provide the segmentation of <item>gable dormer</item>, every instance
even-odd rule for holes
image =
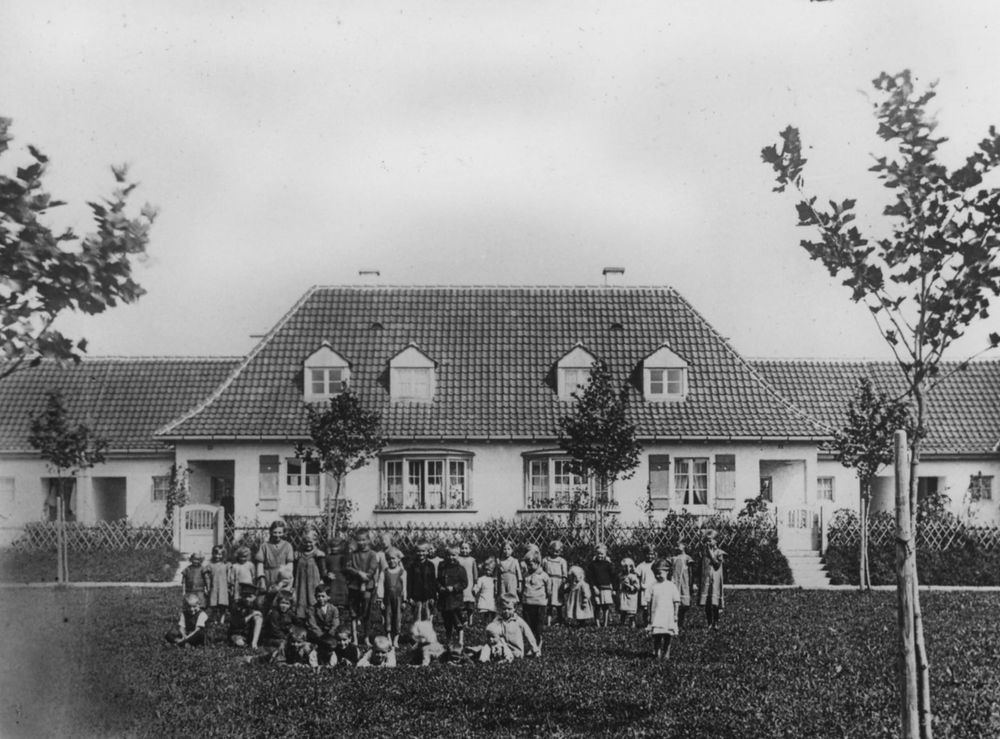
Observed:
[[[425,354],[416,344],[411,343],[389,360],[389,380],[390,396],[393,401],[414,402],[429,402],[433,400],[436,387],[436,363]]]
[[[557,363],[557,393],[560,400],[572,400],[572,393],[582,390],[589,384],[591,369],[597,358],[581,344],[577,343],[570,351],[563,355]]]
[[[328,342],[324,342],[321,346],[306,359],[303,364],[304,372],[304,401],[309,402],[314,402],[326,400],[347,390],[350,377],[350,363],[334,350]]]
[[[685,360],[670,349],[668,345],[664,344],[643,360],[643,393],[645,401],[656,402],[672,402],[685,400],[688,392],[688,364]]]

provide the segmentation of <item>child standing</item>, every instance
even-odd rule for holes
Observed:
[[[444,551],[445,557],[438,568],[437,578],[439,605],[445,631],[446,642],[450,645],[453,634],[457,632],[459,645],[464,647],[463,601],[468,582],[465,568],[458,562],[459,547],[449,547]]]
[[[683,628],[686,614],[690,606],[691,590],[691,581],[690,568],[693,560],[686,552],[686,542],[682,537],[676,545],[680,553],[671,560],[672,572],[672,579],[679,592],[681,599],[677,618],[678,632]]]
[[[677,634],[677,623],[676,618],[680,600],[680,596],[675,585],[670,579],[669,563],[665,560],[658,560],[654,566],[655,583],[651,589],[650,597],[650,623],[648,628],[653,638],[656,659],[669,659],[671,643],[671,638]]]
[[[502,551],[503,555],[497,565],[498,579],[498,599],[508,594],[513,596],[519,600],[523,588],[522,573],[519,561],[513,556],[514,548],[512,541],[508,540],[503,543]]]
[[[653,566],[656,559],[655,549],[651,546],[647,546],[644,553],[644,559],[636,566],[636,573],[640,582],[639,603],[637,625],[646,626],[649,622],[649,613],[650,593],[655,581]]]
[[[619,605],[620,621],[621,625],[635,626],[638,607],[640,584],[639,579],[635,571],[635,564],[631,558],[625,557],[620,564],[621,569],[619,587]]]
[[[230,601],[229,595],[230,591],[230,566],[225,560],[225,548],[221,545],[214,545],[211,551],[211,562],[206,569],[207,593],[207,603],[211,622],[222,623],[228,610]]]
[[[492,621],[496,614],[496,558],[488,557],[484,562],[480,571],[481,573],[474,586],[473,591],[476,602],[476,609],[486,623]]]
[[[592,596],[590,588],[586,580],[583,568],[578,566],[571,566],[568,572],[564,596],[566,622],[572,625],[581,625],[594,619],[594,610],[592,606]]]
[[[386,552],[387,566],[383,573],[383,582],[384,594],[383,598],[384,622],[394,648],[399,648],[399,637],[403,616],[403,606],[408,597],[407,588],[407,573],[402,564],[402,554],[397,548],[391,548]]]
[[[501,596],[499,606],[499,616],[489,625],[500,631],[500,638],[509,648],[515,658],[538,654],[538,645],[532,632],[525,621],[516,614],[517,597],[508,593]]]
[[[549,579],[547,599],[547,624],[551,626],[554,617],[562,623],[562,594],[568,571],[568,563],[562,555],[563,545],[561,541],[555,540],[550,543],[547,556],[542,560],[542,566]]]
[[[201,601],[195,593],[185,595],[183,602],[183,608],[175,628],[165,635],[166,641],[175,646],[181,647],[192,646],[205,646],[205,630],[209,615],[203,610]]]
[[[472,625],[473,621],[473,616],[476,609],[476,601],[473,591],[474,586],[478,579],[478,566],[476,560],[471,556],[472,548],[468,541],[463,541],[460,546],[459,551],[458,562],[462,565],[466,572],[467,578],[467,586],[463,594],[464,619],[467,625]]]
[[[315,596],[316,589],[323,583],[325,576],[325,555],[317,546],[318,537],[315,530],[310,529],[304,532],[300,549],[295,555],[294,574],[294,591],[296,607],[296,616],[301,620],[306,620],[316,603]]]
[[[414,617],[415,621],[432,620],[433,614],[433,604],[437,596],[437,588],[436,569],[433,563],[429,560],[430,546],[426,541],[422,541],[417,545],[416,560],[411,566],[407,574],[408,596],[414,608]]]
[[[540,647],[542,640],[542,633],[548,602],[549,577],[542,568],[540,555],[536,552],[529,553],[525,560],[527,574],[524,581],[523,600],[523,610],[524,618]]]
[[[715,531],[710,531],[707,536],[702,562],[702,577],[700,595],[700,605],[704,606],[708,625],[711,630],[718,630],[718,623],[721,612],[724,608],[724,592],[723,561],[725,553],[718,545]]]
[[[592,589],[597,625],[607,627],[611,608],[614,603],[615,576],[612,564],[608,557],[606,544],[597,545],[594,559],[589,564],[588,579]]]
[[[348,602],[356,641],[360,643],[369,641],[369,634],[371,623],[372,601],[376,583],[380,575],[380,556],[371,547],[371,541],[367,530],[360,530],[357,535],[355,550],[348,555],[343,565],[343,573],[347,582],[348,592]]]
[[[257,551],[255,559],[257,567],[257,582],[259,589],[263,592],[271,593],[285,588],[292,578],[291,572],[294,561],[294,551],[292,545],[284,539],[286,531],[285,522],[279,519],[272,522],[269,528],[269,540],[263,543]]]
[[[230,581],[230,594],[231,600],[235,601],[243,591],[244,586],[255,586],[255,569],[253,563],[250,563],[251,553],[248,547],[240,546],[235,553],[235,561],[231,564],[229,573]]]
[[[192,553],[189,559],[189,566],[185,568],[182,574],[182,596],[195,596],[203,608],[205,604],[207,592],[209,587],[208,570],[204,565],[204,556],[199,553]]]

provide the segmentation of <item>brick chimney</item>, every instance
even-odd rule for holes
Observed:
[[[622,267],[607,267],[603,268],[604,286],[607,287],[623,286],[624,282],[624,275],[625,269]]]

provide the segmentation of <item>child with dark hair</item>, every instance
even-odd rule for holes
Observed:
[[[605,545],[599,544],[596,548],[595,556],[591,561],[588,568],[588,580],[592,589],[597,625],[607,627],[609,622],[609,615],[614,602],[614,596],[616,583],[614,570]]]
[[[655,577],[653,567],[657,558],[654,547],[650,545],[644,549],[644,558],[636,567],[636,574],[640,582],[639,600],[637,616],[637,626],[644,626],[649,624],[649,606],[651,589],[655,583]]]
[[[199,553],[192,553],[189,558],[189,565],[183,571],[181,576],[182,596],[192,595],[196,597],[203,608],[206,603],[206,598],[209,587],[209,571],[204,565],[204,556]]]
[[[497,568],[498,598],[506,594],[514,595],[519,601],[523,586],[523,574],[520,564],[514,554],[514,546],[512,541],[506,540],[502,548],[502,558],[498,559]]]
[[[330,665],[341,666],[355,666],[360,658],[360,652],[356,644],[352,642],[352,635],[351,628],[345,625],[342,625],[336,629],[334,636],[334,641],[333,654],[330,661]]]
[[[417,544],[416,559],[411,565],[407,573],[407,586],[409,599],[414,608],[414,617],[415,621],[432,620],[433,614],[433,604],[437,597],[437,581],[435,564],[429,560],[430,546],[426,541],[422,541]]]
[[[458,561],[459,547],[450,547],[444,550],[444,558],[438,569],[437,578],[439,605],[445,631],[446,642],[450,644],[453,634],[457,632],[459,645],[464,646],[464,624],[463,620],[464,592],[468,584],[466,570]]]
[[[548,605],[549,577],[542,567],[540,555],[537,550],[529,553],[524,560],[526,573],[524,580],[523,597],[523,616],[540,646],[542,639],[542,631]]]
[[[352,626],[355,632],[355,640],[359,643],[369,643],[374,591],[381,572],[381,557],[371,547],[371,539],[367,530],[360,530],[356,538],[354,551],[347,555],[342,570],[347,582],[348,592],[348,605],[352,619]]]
[[[182,612],[174,629],[166,634],[165,638],[168,643],[180,647],[193,646],[191,647],[204,646],[205,642],[205,631],[209,615],[203,610],[201,602],[195,593],[190,593],[184,596]]]
[[[257,575],[256,580],[260,591],[270,593],[290,588],[292,584],[293,575],[294,551],[292,545],[285,539],[286,527],[285,522],[279,519],[272,522],[269,527],[269,539],[260,546],[256,554]]]
[[[318,585],[314,590],[315,604],[309,613],[306,626],[310,641],[316,645],[318,650],[319,661],[324,664],[329,664],[331,655],[333,651],[334,635],[340,624],[339,609],[330,603],[329,588],[324,585]]]
[[[725,553],[718,545],[716,531],[709,531],[704,549],[702,564],[702,575],[700,595],[700,605],[705,607],[706,617],[710,630],[717,630],[721,612],[724,608],[724,587],[723,564]]]
[[[298,666],[319,667],[319,662],[317,646],[309,641],[307,629],[299,625],[293,625],[289,631],[289,636],[285,643],[282,655],[277,659],[287,665]]]
[[[292,594],[288,591],[279,591],[275,596],[274,601],[263,621],[261,645],[274,649],[283,649],[295,620],[292,610]]]
[[[228,640],[231,645],[241,647],[249,646],[253,649],[257,649],[262,629],[263,615],[255,608],[256,588],[253,584],[245,584],[240,586],[239,591],[230,608],[228,630]]]

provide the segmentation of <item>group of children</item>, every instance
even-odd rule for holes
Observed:
[[[683,625],[692,597],[692,563],[683,540],[678,542],[678,555],[660,560],[651,546],[638,566],[627,556],[615,568],[602,544],[586,567],[567,563],[560,541],[552,541],[545,556],[531,544],[521,559],[515,558],[513,542],[504,542],[501,555],[476,562],[468,542],[442,549],[438,557],[426,541],[417,546],[415,559],[406,567],[399,549],[373,550],[368,532],[359,532],[351,551],[321,552],[314,531],[306,532],[298,553],[286,539],[284,522],[272,523],[268,540],[259,547],[252,563],[249,549],[241,546],[227,563],[223,547],[214,547],[209,565],[197,554],[182,574],[184,609],[174,629],[166,636],[169,643],[195,646],[206,643],[206,630],[224,627],[230,644],[266,650],[247,661],[274,661],[289,664],[395,666],[405,610],[412,610],[410,662],[508,661],[523,656],[540,656],[543,631],[553,623],[609,625],[611,611],[617,606],[621,624],[646,628],[651,633],[657,658],[669,658],[671,639]],[[723,602],[723,556],[713,532],[709,532],[702,561],[699,595],[710,629],[717,629]],[[477,619],[485,627],[488,644],[466,650],[465,627]],[[433,624],[436,617],[444,628],[445,644],[439,644]],[[349,620],[342,624],[340,606],[346,606]]]

